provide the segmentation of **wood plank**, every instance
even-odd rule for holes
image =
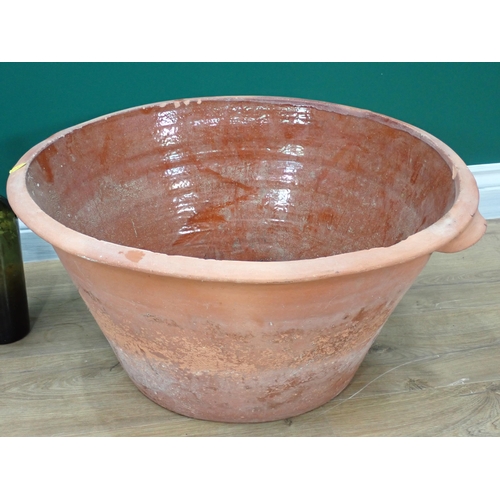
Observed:
[[[20,341],[8,346],[0,346],[0,359],[7,357],[19,357],[40,356],[50,353],[57,353],[62,354],[110,347],[72,282],[59,261],[46,261],[48,262],[31,263],[25,264],[25,272],[32,329],[29,335]]]
[[[21,342],[0,347],[0,436],[133,436],[300,436],[500,436],[500,220],[489,221],[488,233],[476,246],[457,254],[434,254],[427,266],[392,314],[348,388],[336,398],[317,410],[283,421],[259,424],[227,424],[200,421],[177,415],[154,404],[139,392],[119,365],[111,349],[58,260],[25,264],[33,329]]]
[[[318,409],[298,417],[277,422],[262,424],[221,424],[191,420],[153,423],[140,427],[113,428],[112,435],[127,436],[131,434],[145,436],[323,436],[500,436],[500,384],[488,383],[421,391],[415,391],[393,395],[388,395],[338,402],[333,401]],[[108,430],[101,435],[108,435]]]

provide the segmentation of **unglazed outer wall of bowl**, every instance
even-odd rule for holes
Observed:
[[[182,280],[105,266],[59,252],[60,257],[128,375],[142,392],[158,404],[181,414],[202,419],[230,422],[258,422],[285,418],[309,411],[327,402],[347,386],[387,318],[427,261],[425,257],[391,268],[385,268],[358,276],[349,276],[299,283],[258,285]]]

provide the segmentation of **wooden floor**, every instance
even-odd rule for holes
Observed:
[[[292,419],[262,424],[225,424],[194,420],[170,412],[151,402],[138,391],[125,374],[96,324],[58,261],[25,264],[33,328],[29,336],[17,343],[0,347],[0,436],[11,436],[289,436],[500,436],[500,219],[489,221],[488,233],[476,246],[457,254],[434,254],[426,268],[392,314],[349,387],[339,396],[321,408]]]

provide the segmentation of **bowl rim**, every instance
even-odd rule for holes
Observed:
[[[8,200],[17,216],[37,235],[52,245],[60,257],[62,252],[93,262],[164,276],[205,281],[219,281],[239,283],[282,283],[314,280],[369,271],[400,264],[438,251],[465,231],[478,209],[479,193],[475,179],[461,158],[448,146],[432,135],[412,125],[376,112],[335,103],[299,98],[263,96],[213,96],[209,97],[169,100],[133,107],[106,114],[59,131],[31,148],[19,160],[9,176],[7,183]],[[435,150],[449,166],[455,187],[455,200],[450,209],[436,222],[424,229],[391,246],[378,247],[330,256],[310,259],[268,262],[233,260],[218,260],[159,253],[104,241],[73,230],[52,218],[39,207],[28,192],[26,177],[31,163],[40,152],[64,136],[91,124],[141,109],[187,106],[192,102],[205,101],[231,102],[246,101],[262,102],[281,105],[302,105],[319,109],[373,120],[384,125],[401,130],[423,141]]]

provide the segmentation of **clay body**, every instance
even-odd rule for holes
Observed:
[[[485,222],[477,211],[478,193],[473,177],[457,155],[437,139],[410,125],[364,110],[306,100],[258,97],[223,97],[158,103],[113,114],[63,131],[32,149],[19,161],[27,164],[9,177],[8,198],[21,220],[52,244],[127,373],[143,393],[162,406],[187,416],[230,422],[256,422],[291,417],[323,405],[346,387],[393,309],[424,266],[433,251],[458,251],[476,242],[485,231]]]

